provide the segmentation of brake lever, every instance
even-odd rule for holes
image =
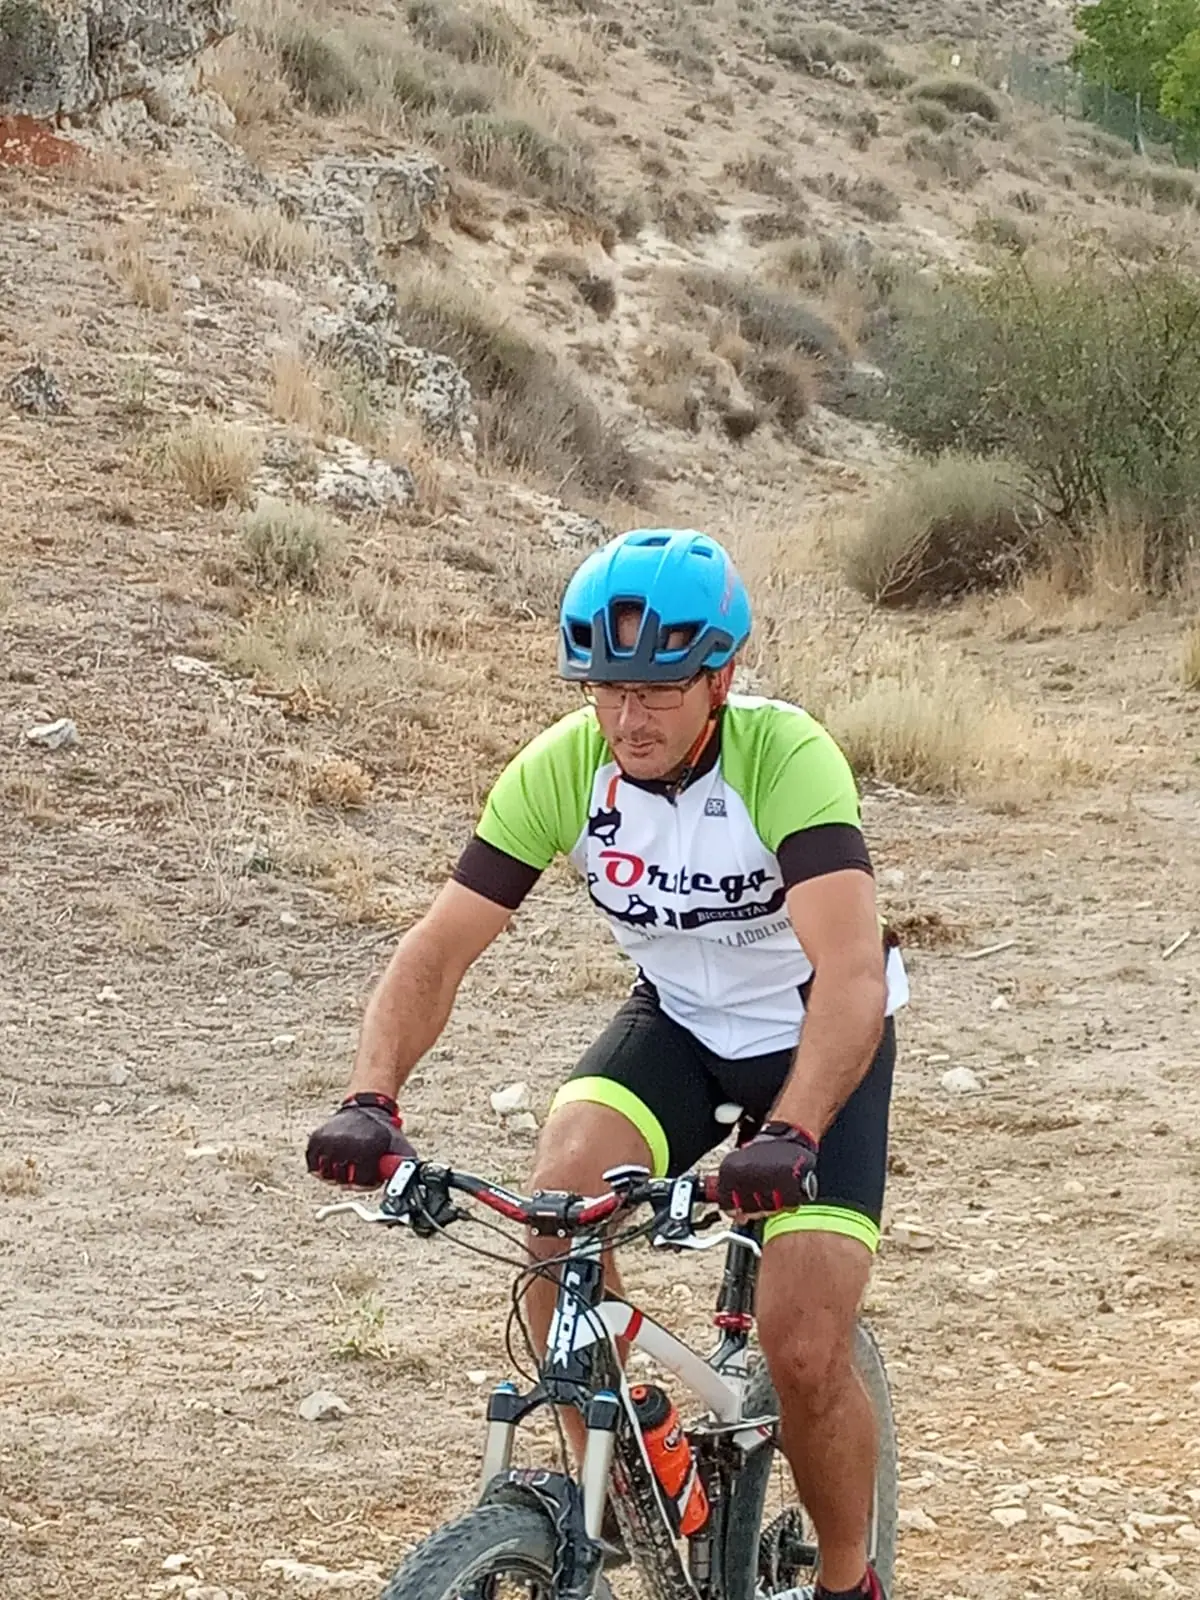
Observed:
[[[352,1212],[364,1221],[375,1223],[395,1223],[401,1219],[386,1216],[381,1210],[368,1207],[360,1201],[346,1200],[330,1203],[319,1207],[316,1212],[316,1221],[322,1221],[336,1213]]]
[[[762,1251],[758,1241],[733,1229],[729,1229],[703,1240],[692,1236],[673,1237],[665,1234],[657,1234],[652,1236],[651,1242],[654,1247],[705,1251],[726,1243],[735,1243],[749,1249],[754,1256],[761,1258]]]

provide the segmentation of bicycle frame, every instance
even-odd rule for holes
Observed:
[[[556,1305],[536,1386],[523,1396],[509,1383],[499,1384],[490,1397],[482,1471],[481,1500],[517,1478],[528,1485],[529,1475],[511,1469],[516,1428],[525,1417],[545,1404],[570,1405],[584,1415],[588,1438],[578,1480],[583,1528],[589,1541],[600,1539],[606,1501],[611,1500],[630,1554],[654,1592],[664,1600],[704,1600],[724,1594],[725,1563],[724,1534],[730,1487],[749,1453],[770,1443],[776,1418],[742,1416],[747,1370],[746,1356],[762,1224],[749,1224],[732,1230],[715,1318],[724,1337],[707,1360],[634,1305],[603,1290],[603,1230],[577,1235],[562,1258]],[[706,1418],[686,1428],[711,1506],[706,1528],[687,1542],[687,1567],[681,1559],[666,1497],[650,1465],[617,1341],[641,1351],[674,1376],[703,1404]],[[745,1574],[743,1594],[753,1591],[753,1574]],[[543,1492],[552,1475],[541,1474]]]

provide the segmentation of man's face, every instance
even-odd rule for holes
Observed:
[[[616,706],[595,705],[599,724],[619,766],[632,777],[645,780],[666,779],[681,765],[700,736],[713,710],[709,675],[703,673],[687,685],[658,685],[616,684],[602,686],[606,698],[623,690]],[[641,613],[628,609],[618,612],[616,632],[621,648],[631,649],[636,645]],[[669,648],[681,648],[688,642],[684,634],[668,636]],[[646,706],[634,692],[642,687],[652,703]],[[676,705],[663,707],[654,705],[655,699],[678,700]]]

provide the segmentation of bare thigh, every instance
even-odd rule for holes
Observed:
[[[854,1325],[874,1258],[861,1242],[835,1233],[808,1231],[782,1234],[766,1244],[756,1298],[756,1310],[761,1342],[773,1373],[780,1369],[786,1387],[810,1392],[817,1401],[823,1387],[835,1388],[839,1378],[849,1371],[852,1360]]]

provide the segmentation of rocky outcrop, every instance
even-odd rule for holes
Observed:
[[[417,153],[397,156],[322,157],[304,173],[281,179],[277,185],[278,203],[284,212],[321,227],[335,242],[346,247],[358,271],[373,273],[376,255],[387,255],[427,237],[428,225],[444,212],[448,190],[446,169],[438,160]]]
[[[234,24],[228,0],[0,0],[0,114],[26,114],[40,118],[83,118],[108,103],[131,98],[154,98],[161,90],[161,74],[190,63],[201,51],[233,32]]]

